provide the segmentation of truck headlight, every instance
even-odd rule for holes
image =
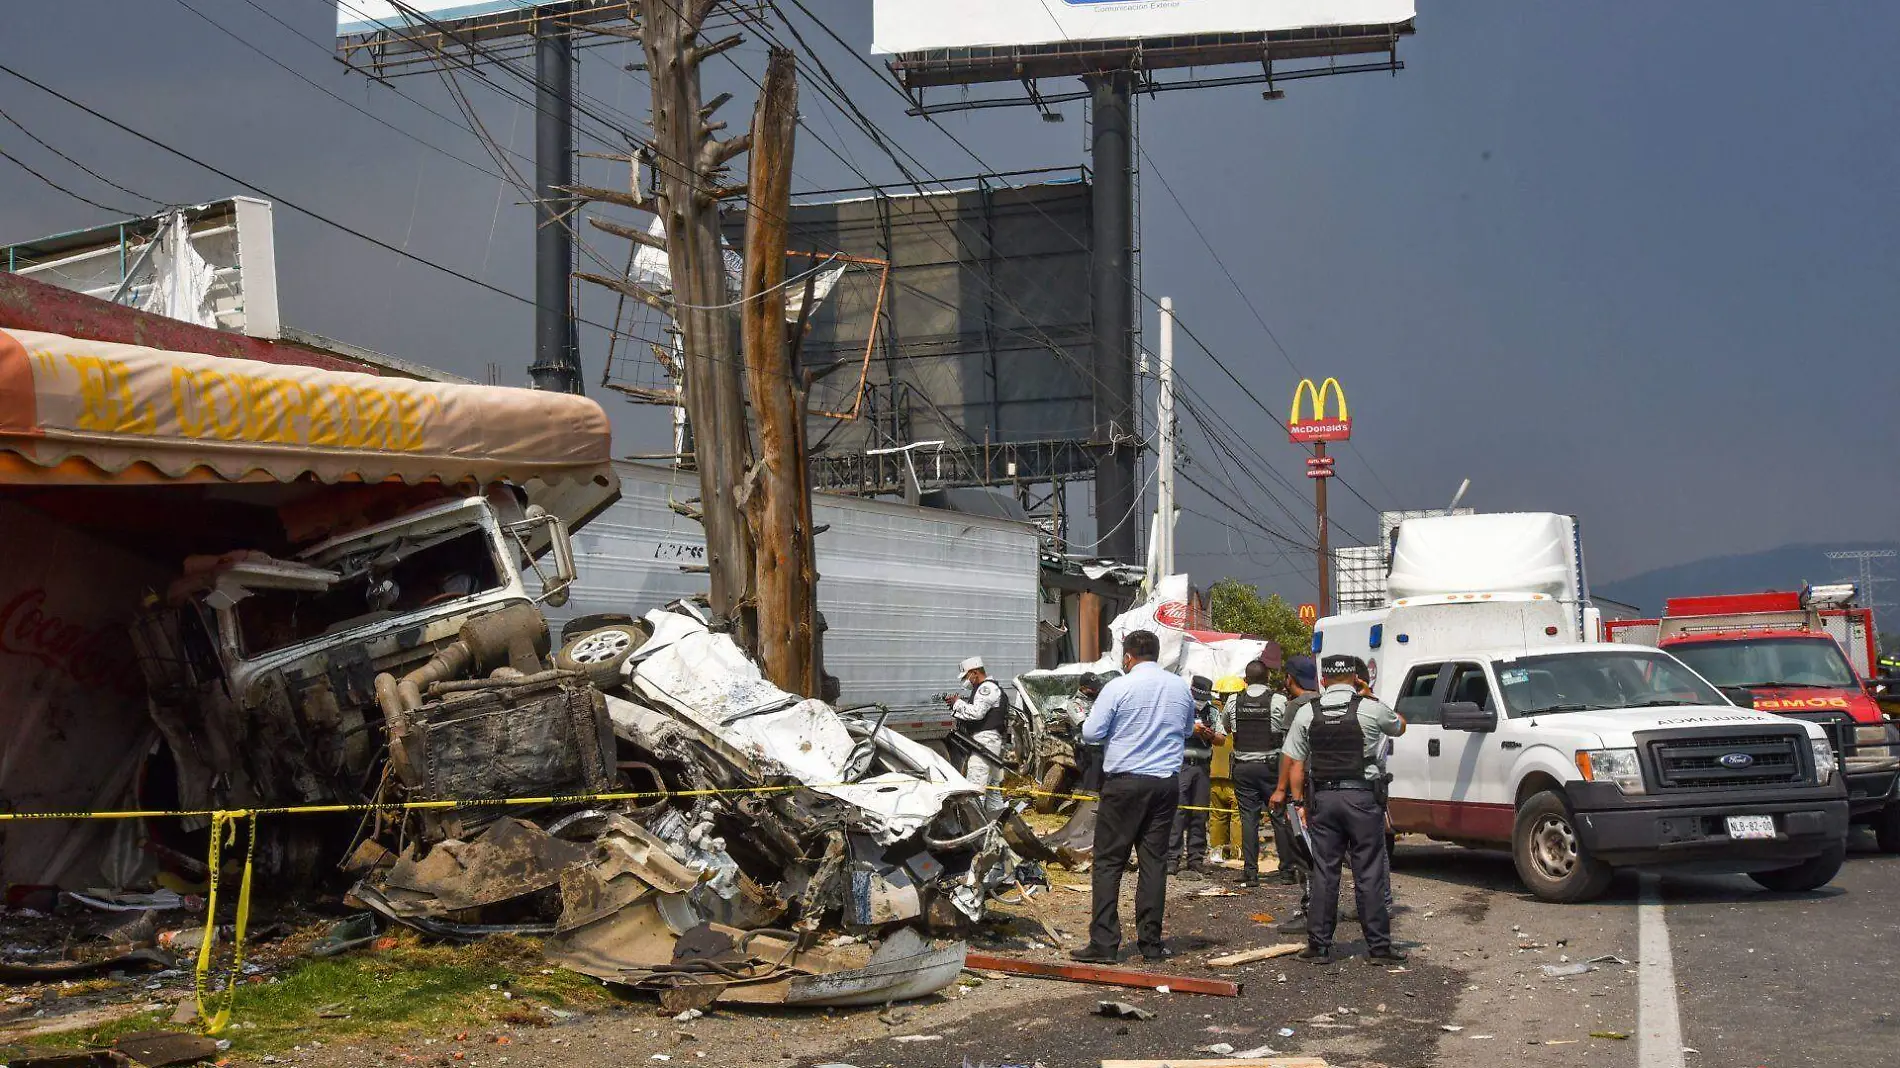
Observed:
[[[1576,764],[1585,781],[1612,782],[1626,795],[1640,795],[1646,792],[1637,749],[1600,749],[1576,752]]]
[[[1824,785],[1830,783],[1836,769],[1836,759],[1833,749],[1827,740],[1819,738],[1809,738],[1816,772],[1817,784]]]

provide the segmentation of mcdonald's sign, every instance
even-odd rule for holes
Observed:
[[[1297,385],[1288,422],[1289,440],[1294,443],[1304,443],[1347,440],[1350,436],[1351,424],[1347,402],[1343,389],[1335,378],[1327,377],[1317,388],[1311,379],[1302,379]],[[1327,414],[1327,400],[1330,394],[1337,397],[1337,416],[1330,419]],[[1302,418],[1308,397],[1311,401],[1311,418]]]

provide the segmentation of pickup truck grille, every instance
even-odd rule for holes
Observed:
[[[1776,734],[1711,738],[1696,737],[1652,741],[1650,745],[1659,788],[1663,790],[1712,790],[1804,784],[1808,778],[1800,747],[1801,735]],[[1743,753],[1753,759],[1740,768],[1723,762],[1723,757]]]

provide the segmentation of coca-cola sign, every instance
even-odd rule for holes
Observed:
[[[113,687],[126,682],[129,676],[122,635],[111,625],[89,626],[73,621],[49,607],[50,597],[45,587],[33,587],[21,591],[0,603],[0,654],[28,657],[82,685]]]
[[[1174,600],[1161,603],[1155,610],[1156,624],[1176,630],[1183,630],[1187,629],[1190,612],[1188,604],[1183,601]]]

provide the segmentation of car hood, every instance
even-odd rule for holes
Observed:
[[[1858,722],[1879,723],[1883,718],[1878,705],[1863,692],[1857,689],[1764,686],[1748,688],[1755,709],[1786,715],[1823,713],[1845,713]]]
[[[1612,738],[1636,731],[1696,728],[1745,728],[1751,726],[1784,725],[1790,722],[1787,718],[1766,712],[1723,705],[1704,705],[1667,708],[1646,708],[1549,714],[1533,718],[1544,728],[1566,729],[1605,736],[1605,744],[1610,744]],[[1803,724],[1811,737],[1823,737],[1820,728],[1812,724]]]

